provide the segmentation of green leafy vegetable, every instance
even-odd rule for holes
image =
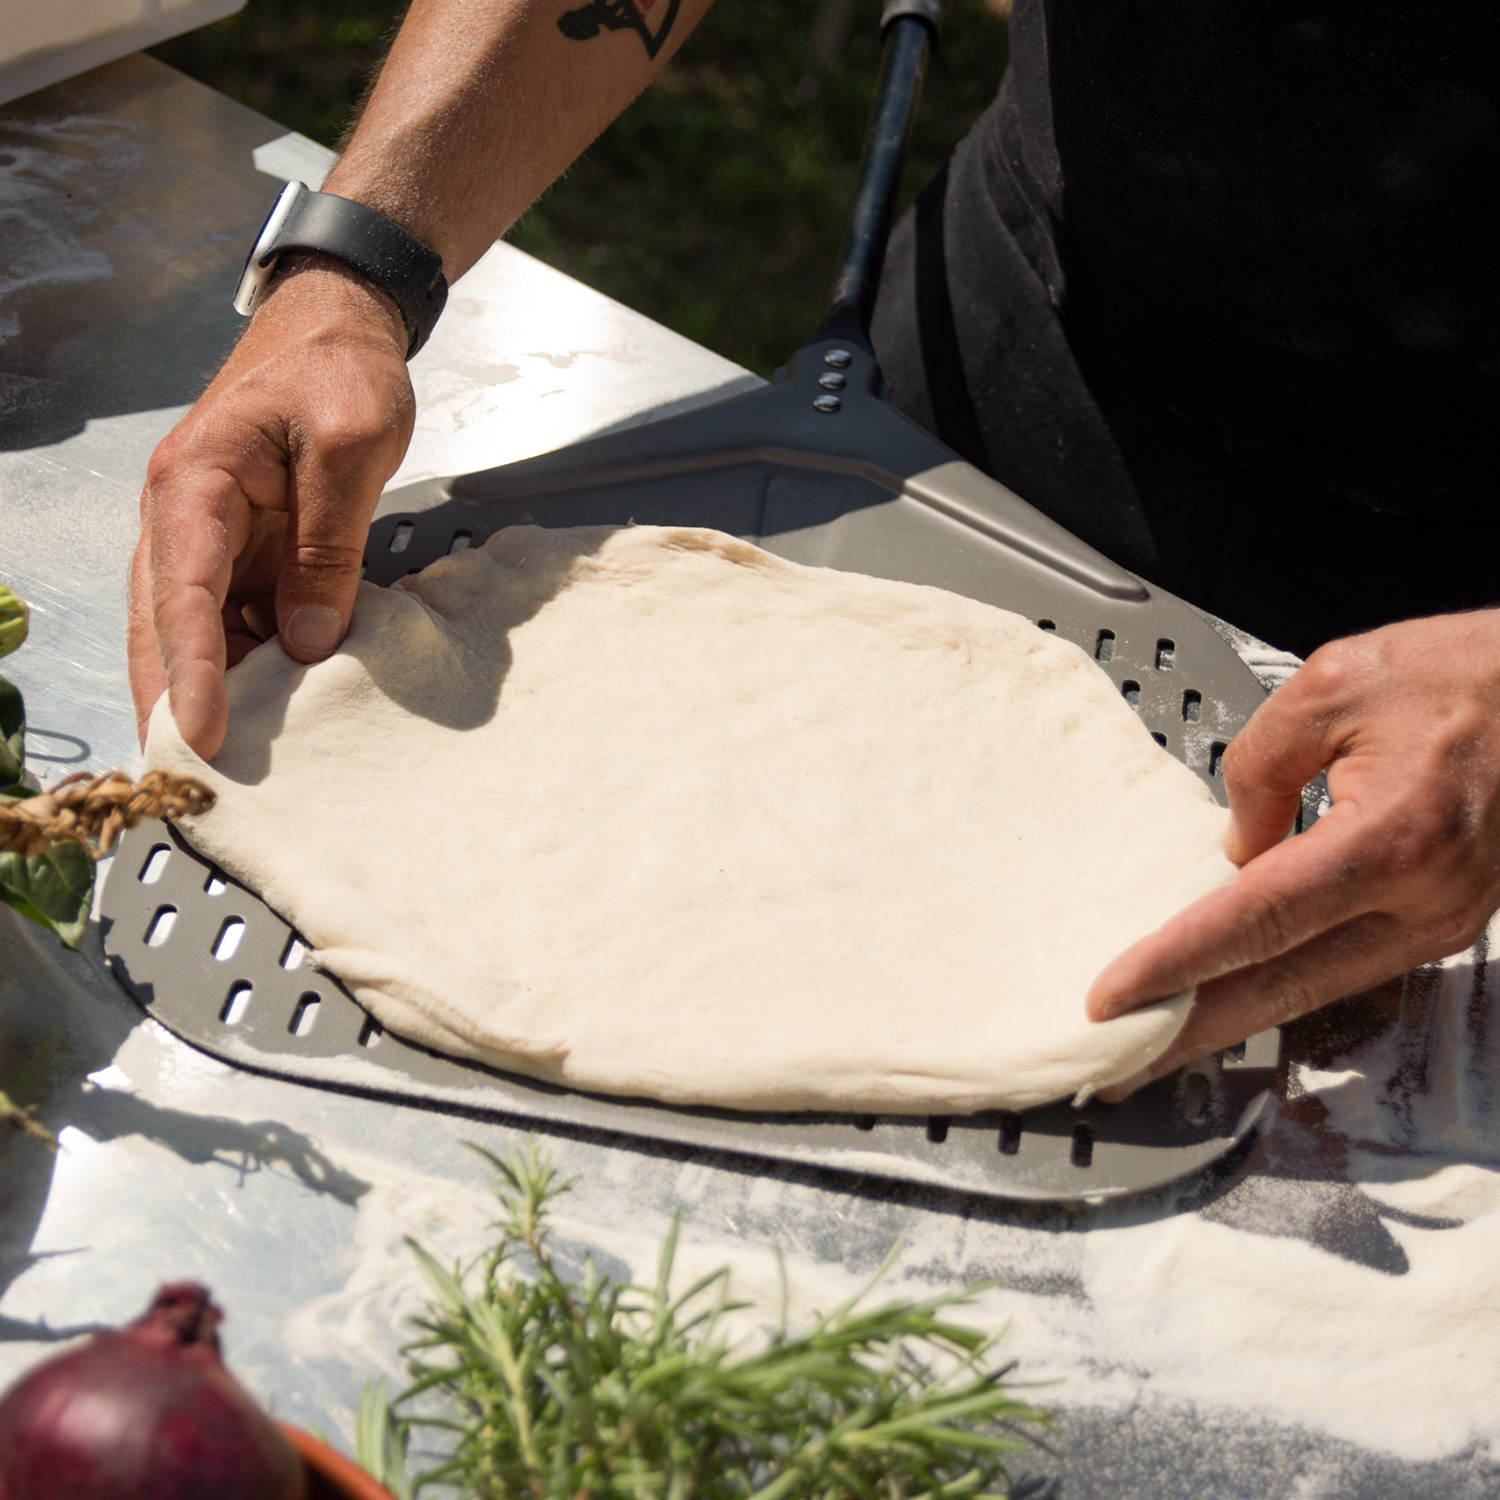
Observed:
[[[0,585],[0,657],[10,654],[20,646],[26,638],[29,626],[29,611],[24,601],[5,585]]]
[[[85,933],[96,865],[90,851],[75,843],[62,843],[41,854],[0,853],[0,903],[11,907],[29,919],[53,930],[68,947],[77,949]],[[24,783],[25,712],[22,694],[11,682],[0,676],[0,801],[15,801],[30,794]],[[26,606],[10,589],[0,584],[0,657],[9,653],[25,640],[28,618]]]
[[[674,1295],[669,1291],[677,1236],[675,1224],[661,1247],[655,1286],[642,1288],[610,1280],[589,1262],[581,1284],[562,1279],[548,1250],[547,1207],[561,1191],[549,1160],[533,1146],[491,1161],[504,1214],[499,1243],[468,1271],[447,1269],[411,1241],[433,1297],[406,1356],[413,1384],[392,1403],[381,1385],[366,1389],[357,1432],[358,1459],[402,1500],[435,1484],[468,1500],[523,1496],[547,1500],[832,1500],[836,1497],[972,1497],[1007,1494],[1006,1456],[1029,1444],[1050,1416],[1014,1397],[1003,1382],[1013,1366],[994,1361],[994,1339],[948,1318],[988,1283],[929,1299],[860,1307],[891,1260],[859,1295],[795,1335],[782,1324],[763,1348],[733,1350],[718,1330],[722,1316],[740,1305],[727,1301],[727,1268]],[[412,1436],[431,1430],[446,1455],[414,1479],[407,1470]],[[440,1397],[444,1415],[412,1415],[428,1408]]]
[[[0,794],[18,795],[23,790],[25,721],[23,700],[19,690],[4,677],[0,677]]]
[[[68,947],[78,948],[86,931],[96,863],[90,851],[77,843],[63,842],[40,854],[24,856],[13,853],[0,853],[0,899],[29,919],[53,930]]]

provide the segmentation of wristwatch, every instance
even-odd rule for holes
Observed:
[[[262,300],[280,254],[297,251],[320,252],[350,267],[392,298],[400,311],[408,334],[408,360],[426,343],[445,304],[448,290],[439,255],[393,220],[363,204],[331,194],[314,191],[301,182],[289,182],[278,195],[250,253],[234,297],[235,309],[248,317]]]

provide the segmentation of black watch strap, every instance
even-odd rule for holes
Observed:
[[[263,297],[280,254],[310,251],[328,256],[352,268],[393,299],[402,314],[408,336],[408,359],[426,343],[446,302],[448,289],[439,255],[388,217],[358,202],[307,188],[301,182],[289,182],[278,196],[251,252],[234,299],[236,309],[248,317]]]

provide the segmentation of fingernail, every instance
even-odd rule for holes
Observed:
[[[1133,1002],[1122,999],[1116,999],[1105,1004],[1101,1011],[1101,1020],[1107,1021],[1116,1018],[1134,1008]]]
[[[337,610],[325,606],[300,606],[290,614],[284,634],[287,644],[303,656],[321,659],[331,654],[338,645],[343,634],[342,621]]]

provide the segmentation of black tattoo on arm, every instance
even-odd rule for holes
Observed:
[[[557,24],[563,35],[575,41],[586,41],[598,36],[602,30],[632,30],[641,38],[649,59],[654,59],[668,38],[682,0],[669,0],[662,21],[654,32],[648,26],[643,12],[652,8],[657,0],[588,0],[584,5],[564,12]]]

